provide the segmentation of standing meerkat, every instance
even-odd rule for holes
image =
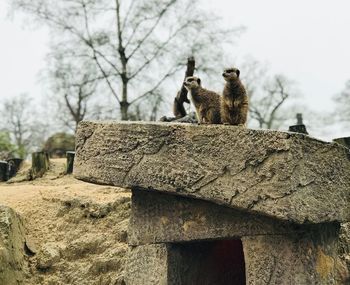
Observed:
[[[190,76],[185,79],[184,85],[191,95],[191,100],[195,107],[199,123],[206,124],[221,124],[220,111],[220,95],[212,91],[205,89],[201,87],[201,81],[199,77]]]
[[[222,74],[226,82],[221,100],[221,120],[223,124],[240,125],[245,125],[247,121],[248,105],[248,97],[245,89],[239,77],[240,73],[239,69],[235,68],[229,68],[224,70],[223,74]]]

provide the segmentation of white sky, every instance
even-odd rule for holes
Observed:
[[[247,28],[246,32],[240,37],[232,53],[232,57],[228,62],[249,55],[262,62],[267,62],[270,69],[275,73],[282,73],[296,82],[298,88],[304,97],[308,107],[318,112],[328,110],[333,107],[332,96],[342,90],[346,81],[350,78],[350,39],[349,35],[350,21],[350,0],[344,0],[251,0],[206,0],[207,7],[222,15],[227,27],[242,25]],[[6,2],[2,0],[0,4],[0,33],[1,37],[0,54],[0,99],[26,92],[32,97],[39,97],[43,92],[40,87],[38,72],[45,66],[45,56],[48,51],[47,45],[49,40],[48,32],[44,29],[27,28],[22,20],[16,16],[14,20],[8,18]],[[350,135],[339,131],[333,135],[340,136]]]

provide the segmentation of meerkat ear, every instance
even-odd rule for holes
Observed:
[[[241,76],[240,75],[240,70],[238,68],[236,71],[237,77]]]
[[[199,77],[197,80],[198,85],[201,85],[201,79]]]

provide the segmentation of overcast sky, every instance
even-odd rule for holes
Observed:
[[[350,21],[350,0],[344,0],[263,0],[205,0],[207,7],[211,9],[224,18],[224,22],[227,27],[245,26],[247,30],[239,39],[228,62],[250,55],[259,61],[267,63],[270,69],[276,73],[282,73],[294,80],[305,99],[306,105],[310,108],[318,112],[327,110],[333,106],[332,97],[343,89],[346,80],[350,79],[350,39],[349,35]],[[48,32],[44,29],[27,28],[21,18],[9,19],[7,15],[6,5],[3,0],[0,3],[0,32],[1,36],[0,55],[0,98],[16,95],[23,92],[29,93],[33,97],[42,95],[43,91],[40,87],[38,72],[45,66],[45,56],[48,51],[47,45],[49,40]],[[350,134],[338,133],[337,136]]]

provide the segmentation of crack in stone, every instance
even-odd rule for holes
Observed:
[[[148,154],[143,153],[138,161],[133,163],[131,167],[126,172],[122,180],[122,184],[125,185],[125,181],[127,181],[127,178],[132,171],[135,167],[142,163],[143,159],[144,161],[146,157],[147,157],[155,155],[162,151],[163,149],[166,145],[166,141],[164,140],[163,140],[156,153]],[[135,152],[136,149],[135,149],[130,152]],[[140,146],[141,147],[142,147],[141,143]],[[149,143],[150,141],[146,142]],[[138,155],[137,153],[136,155]]]
[[[316,180],[312,180],[304,184],[300,183],[290,191],[278,197],[274,197],[274,198],[268,195],[264,195],[265,197],[258,195],[258,199],[257,200],[253,200],[250,204],[248,204],[247,208],[251,210],[263,201],[265,201],[264,202],[269,200],[272,201],[276,201],[292,195],[296,193],[301,188],[303,188],[316,182],[314,181]]]

